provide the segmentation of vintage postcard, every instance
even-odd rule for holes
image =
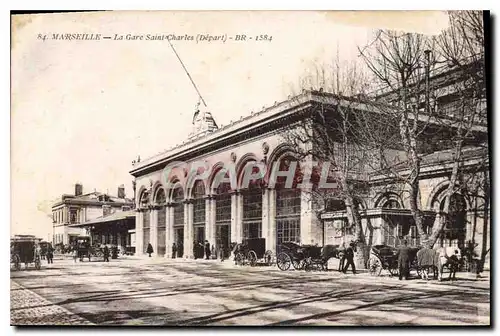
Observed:
[[[99,11],[11,14],[11,173],[10,299],[11,325],[218,326],[490,326],[490,254],[491,198],[488,120],[490,92],[489,11]]]

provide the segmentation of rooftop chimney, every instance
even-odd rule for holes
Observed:
[[[118,192],[117,194],[118,198],[123,199],[125,198],[125,188],[123,184],[118,187]]]
[[[75,186],[75,196],[79,196],[83,194],[83,185],[80,183],[76,183]]]

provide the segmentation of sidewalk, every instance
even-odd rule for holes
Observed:
[[[11,280],[10,283],[10,322],[11,326],[40,325],[92,325],[94,324],[81,317],[60,306],[53,304],[39,295]]]

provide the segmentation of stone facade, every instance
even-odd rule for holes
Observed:
[[[263,182],[252,188],[246,188],[243,184],[242,172],[249,163],[263,163],[267,165],[287,159],[293,152],[282,137],[283,130],[293,122],[293,118],[318,103],[325,104],[343,103],[336,99],[329,102],[329,95],[309,90],[298,96],[246,117],[226,127],[204,132],[203,136],[192,135],[189,141],[175,147],[157,156],[135,164],[130,173],[135,177],[137,214],[136,221],[136,245],[138,254],[145,253],[147,245],[151,243],[155,252],[160,251],[159,255],[171,258],[175,242],[177,257],[192,258],[195,253],[193,244],[207,240],[212,246],[228,248],[231,242],[240,242],[245,238],[262,237],[266,239],[266,249],[274,252],[281,241],[294,240],[304,244],[340,244],[353,238],[352,228],[346,227],[346,214],[343,208],[324,209],[319,213],[307,192],[299,189],[283,190]],[[360,200],[364,235],[369,245],[386,244],[395,246],[403,239],[408,239],[413,246],[419,244],[415,226],[411,224],[411,215],[405,189],[384,177],[369,176],[369,190]],[[439,218],[443,193],[451,170],[442,156],[431,154],[423,166],[420,193],[421,208],[424,212],[427,227]],[[470,238],[481,242],[477,249],[485,242],[489,245],[489,233],[486,240],[482,239],[483,228],[489,228],[489,224],[483,225],[477,202],[485,195],[480,193],[472,200],[468,198],[466,202],[465,226],[447,237],[443,235],[442,244],[457,245]],[[219,169],[227,163],[234,163],[237,179],[236,188],[217,189],[216,177]],[[209,169],[209,175],[199,181],[199,166],[192,166],[202,161]],[[476,156],[470,155],[464,164],[473,167],[478,165]],[[300,163],[306,170],[311,162],[306,160]],[[183,162],[172,169],[166,169],[174,162]],[[487,130],[484,126],[480,131],[486,134]],[[356,108],[364,108],[362,104]]]

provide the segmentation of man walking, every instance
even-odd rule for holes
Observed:
[[[53,264],[53,256],[54,250],[50,244],[47,248],[46,256],[48,264]]]
[[[208,260],[209,260],[211,253],[210,246],[210,242],[209,244],[208,240],[205,240],[205,259]]]
[[[345,251],[346,251],[345,247],[345,243],[343,242],[340,247],[339,256],[339,264],[338,271],[342,273],[345,265],[345,259],[346,261],[345,255]]]
[[[397,252],[398,260],[399,276],[399,280],[403,280],[402,279],[404,276],[405,280],[408,280],[409,274],[409,249],[407,245],[407,241],[405,239],[403,242],[403,246],[400,247]]]
[[[346,261],[344,269],[343,268],[343,273],[346,273],[350,265],[352,268],[353,275],[354,274],[356,274],[356,270],[354,262],[354,244],[355,243],[351,242],[345,251],[345,257]]]
[[[172,258],[176,258],[177,248],[175,241],[172,245]]]
[[[107,245],[104,245],[103,252],[104,260],[105,262],[109,262],[109,257],[110,253],[109,249]]]
[[[151,255],[154,251],[152,246],[151,243],[148,243],[148,245],[146,251],[146,252],[149,256],[150,258],[151,256]]]

